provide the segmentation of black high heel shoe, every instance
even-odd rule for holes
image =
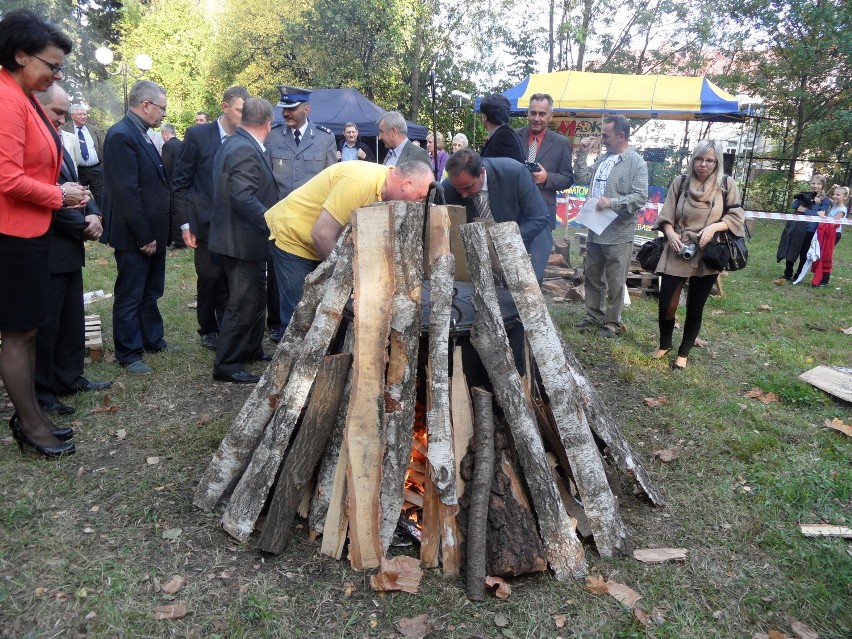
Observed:
[[[23,455],[24,449],[24,444],[32,448],[43,457],[52,458],[57,458],[66,455],[73,455],[76,451],[74,442],[64,442],[58,446],[52,447],[47,447],[41,446],[32,441],[17,425],[17,420],[14,420],[14,425],[10,419],[10,424],[13,438],[18,445],[20,451]]]
[[[59,428],[52,430],[52,434],[61,441],[67,441],[74,437],[74,429],[69,427],[64,428]],[[18,423],[18,416],[16,412],[10,420],[9,424],[10,428],[13,432],[17,429],[20,430]]]

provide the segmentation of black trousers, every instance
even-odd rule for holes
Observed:
[[[36,359],[35,382],[37,399],[49,405],[58,401],[58,396],[73,393],[73,384],[83,373],[85,350],[85,337],[82,269],[66,273],[50,274],[50,306],[51,316],[48,324],[39,327],[36,340]]]
[[[659,307],[658,320],[660,336],[659,349],[672,349],[672,337],[675,324],[675,317],[683,284],[689,281],[686,306],[686,317],[684,325],[682,342],[678,350],[678,356],[687,358],[699,334],[702,324],[704,307],[718,276],[717,274],[688,278],[662,274],[659,295]]]
[[[100,163],[90,167],[78,166],[78,175],[80,184],[88,186],[99,208],[103,206],[102,195],[103,197],[103,173],[102,164]]]
[[[226,256],[217,255],[227,277],[229,295],[219,332],[219,341],[214,362],[214,370],[219,373],[228,375],[243,370],[245,362],[258,357],[263,353],[262,346],[264,331],[266,300],[266,261],[248,261]]]
[[[224,270],[221,265],[213,261],[207,242],[197,238],[197,247],[194,253],[194,263],[197,276],[197,319],[199,327],[198,333],[202,335],[219,332],[220,326],[228,299],[228,281]]]

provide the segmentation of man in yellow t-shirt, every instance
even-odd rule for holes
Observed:
[[[303,294],[304,280],[331,252],[354,210],[381,201],[419,201],[425,199],[434,176],[427,164],[414,161],[392,167],[364,162],[344,162],[328,167],[267,211],[264,217],[274,242],[273,260],[280,296],[280,318],[284,330]]]

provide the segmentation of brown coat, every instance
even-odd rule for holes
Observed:
[[[726,199],[723,190],[717,187],[713,175],[703,184],[694,178],[687,182],[683,177],[677,176],[669,189],[662,209],[653,226],[653,230],[662,230],[663,223],[669,223],[679,233],[684,244],[698,243],[697,237],[705,227],[717,222],[724,216],[730,231],[738,236],[744,235],[744,211],[740,203],[740,197],[736,183],[731,177],[725,176],[727,191]],[[687,261],[680,257],[666,244],[655,272],[659,274],[663,273],[679,277],[705,276],[720,272],[705,267],[700,248],[692,259]],[[725,212],[725,206],[731,207]]]

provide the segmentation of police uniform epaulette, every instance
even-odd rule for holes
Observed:
[[[319,130],[331,135],[335,135],[334,134],[329,128],[319,124],[314,124],[314,127]]]
[[[273,129],[281,127],[285,125],[285,122],[283,121],[277,121],[279,122],[274,122],[271,127],[271,129]]]

